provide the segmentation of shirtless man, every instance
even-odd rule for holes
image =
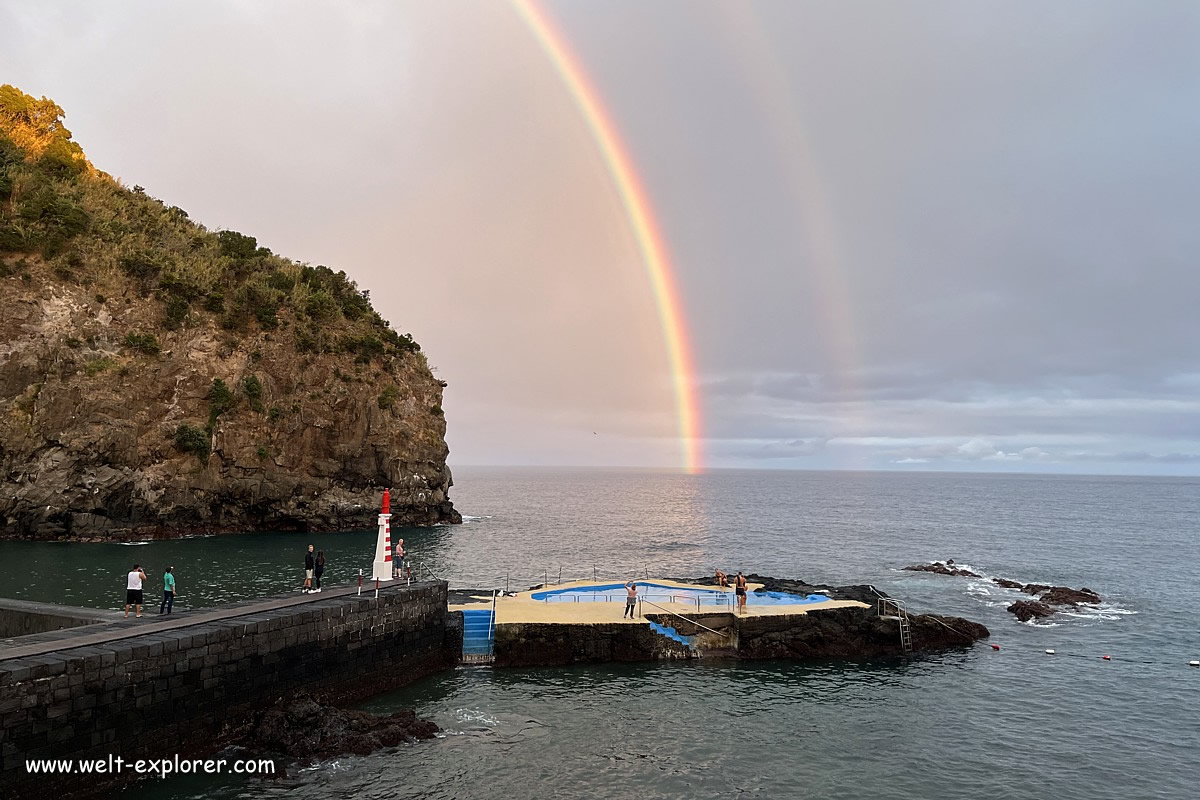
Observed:
[[[632,581],[628,581],[625,586],[627,593],[627,601],[625,611],[623,618],[626,616],[631,619],[635,618],[636,605],[637,601],[637,585]]]
[[[747,583],[746,579],[741,571],[738,571],[735,581],[735,593],[737,600],[738,608],[745,609],[747,600]]]

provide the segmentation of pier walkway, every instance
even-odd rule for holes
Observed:
[[[356,595],[360,588],[356,584],[347,586],[328,586],[319,593],[302,594],[297,591],[239,603],[227,603],[216,607],[177,611],[165,616],[146,611],[140,619],[132,614],[126,619],[120,611],[90,612],[104,621],[42,633],[0,640],[0,662],[77,648],[95,646],[146,635],[297,606]],[[30,608],[39,607],[48,613],[76,610],[51,603],[30,604]],[[407,588],[406,584],[395,582],[381,585],[379,594],[392,593],[398,589]],[[375,589],[363,585],[362,598],[374,598]],[[412,586],[433,586],[433,582],[414,582]]]

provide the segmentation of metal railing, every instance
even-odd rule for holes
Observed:
[[[639,604],[643,603],[654,607],[665,613],[678,618],[695,626],[709,632],[727,639],[731,639],[731,634],[720,632],[710,628],[668,609],[658,605],[643,598],[639,598]],[[639,616],[644,616],[643,610],[639,607]]]
[[[602,574],[595,564],[590,571],[567,569],[561,566],[552,571],[547,568],[541,574],[524,572],[519,573],[508,571],[502,574],[478,575],[467,574],[451,571],[447,578],[452,588],[483,589],[503,588],[504,593],[516,591],[527,591],[536,586],[546,587],[582,581],[608,581],[621,584],[632,578],[636,580],[649,580],[651,573],[648,565],[611,574]]]
[[[734,602],[734,595],[714,592],[712,597],[699,596],[690,597],[686,594],[644,593],[638,595],[639,599],[644,598],[658,598],[660,602],[694,605],[698,613],[706,605],[712,607],[731,607]],[[540,602],[547,603],[610,602],[624,602],[628,595],[616,595],[599,592],[565,590],[560,594],[552,594],[542,598]]]
[[[492,598],[492,612],[489,629],[489,639],[488,644],[489,656],[494,660],[495,654],[495,639],[496,617],[496,607],[498,590],[494,590]]]

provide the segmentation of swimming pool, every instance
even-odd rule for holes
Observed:
[[[714,587],[684,587],[637,580],[638,596],[647,601],[658,603],[668,602],[707,605],[731,605],[734,600],[734,590]],[[622,602],[626,597],[625,585],[621,583],[561,588],[532,592],[532,600],[547,602]],[[747,596],[747,604],[765,606],[776,605],[801,605],[829,601],[829,597],[819,594],[802,595],[783,592],[760,592],[750,591]]]

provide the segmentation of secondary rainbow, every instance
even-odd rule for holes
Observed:
[[[666,245],[644,188],[614,124],[578,60],[571,52],[564,37],[534,0],[512,0],[514,7],[548,57],[578,109],[599,151],[618,192],[651,284],[664,337],[671,370],[684,470],[694,474],[702,469],[699,408],[695,392],[695,371],[678,289]]]

